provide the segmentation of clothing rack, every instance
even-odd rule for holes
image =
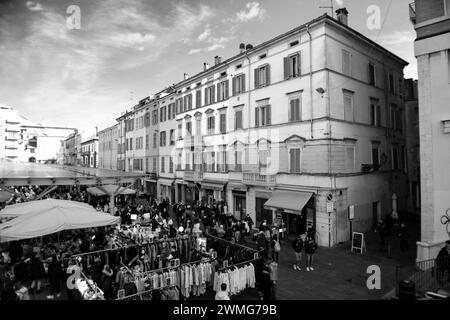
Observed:
[[[211,237],[217,239],[231,244],[234,245],[242,247],[250,251],[252,251],[256,253],[257,251],[258,253],[258,250],[242,245],[243,244],[234,243],[230,241],[216,236],[210,235],[206,235],[207,237]]]
[[[214,260],[210,259],[207,259],[209,260],[198,260],[191,262],[184,263],[179,265],[175,267],[167,267],[151,270],[144,272],[140,273],[145,276],[147,276],[146,275],[158,272],[160,272],[167,269],[174,269],[179,268],[186,265],[192,265],[197,263],[206,262],[210,262]]]
[[[240,265],[250,263],[255,261],[259,259],[260,258],[256,259],[255,258],[245,261],[230,265],[230,266],[219,268],[219,271],[221,271],[232,268],[232,267],[236,267]]]

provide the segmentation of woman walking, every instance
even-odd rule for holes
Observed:
[[[272,236],[271,246],[272,252],[272,260],[277,263],[278,263],[279,255],[279,253],[281,249],[280,241],[279,241],[277,233]]]
[[[61,293],[61,282],[63,274],[63,271],[62,266],[60,261],[58,260],[56,255],[53,255],[50,259],[51,259],[51,261],[48,267],[48,275],[49,283],[51,287],[51,291],[49,296],[47,296],[47,299],[54,299],[55,293],[57,297],[60,297]]]

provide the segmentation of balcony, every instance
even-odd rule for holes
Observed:
[[[184,180],[195,181],[201,181],[203,178],[203,172],[201,171],[195,171],[185,170],[184,173]]]
[[[416,17],[415,2],[409,4],[409,13],[410,21],[414,24],[416,24]]]
[[[274,186],[276,183],[276,175],[262,175],[258,173],[243,173],[243,183],[249,185],[270,186]]]
[[[203,147],[204,143],[204,141],[203,136],[186,136],[184,139],[184,146],[185,148],[194,147]]]

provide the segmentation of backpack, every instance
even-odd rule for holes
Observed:
[[[276,241],[275,244],[274,248],[276,252],[280,252],[281,249],[279,241]]]

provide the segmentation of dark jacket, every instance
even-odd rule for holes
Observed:
[[[63,273],[62,266],[60,262],[58,261],[53,261],[49,264],[48,269],[48,274],[49,282],[52,283],[56,283],[61,280]]]
[[[300,238],[298,238],[294,240],[292,244],[295,252],[300,253],[302,252],[304,244],[302,239]]]
[[[306,241],[305,246],[305,252],[308,254],[314,254],[317,248],[317,244],[315,242],[313,238],[310,238]]]

